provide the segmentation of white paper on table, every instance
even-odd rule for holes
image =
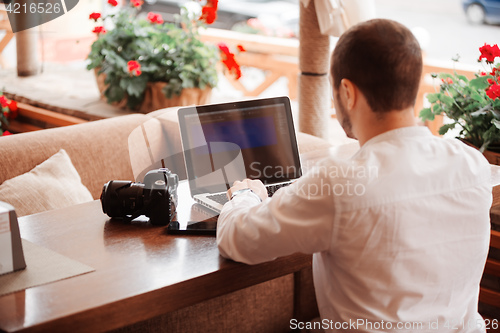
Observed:
[[[6,208],[0,207],[0,274],[11,272],[14,270],[13,264],[12,241],[10,225],[9,212]]]

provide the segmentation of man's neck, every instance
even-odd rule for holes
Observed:
[[[392,130],[405,127],[416,126],[413,106],[403,110],[392,111],[381,113],[373,113],[372,111],[370,116],[363,119],[358,123],[359,128],[356,131],[357,137],[361,146],[373,137]]]

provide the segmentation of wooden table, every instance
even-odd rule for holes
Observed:
[[[311,256],[298,254],[255,266],[250,266],[224,259],[220,257],[214,236],[173,236],[166,233],[166,228],[151,225],[144,222],[127,223],[110,219],[102,213],[99,200],[64,209],[46,212],[20,218],[19,223],[22,238],[93,267],[97,271],[36,287],[0,297],[0,329],[7,332],[103,331],[125,326],[154,317],[256,284],[311,267]],[[178,209],[184,219],[189,215],[192,202],[189,196]],[[180,191],[187,196],[187,188],[185,183]]]

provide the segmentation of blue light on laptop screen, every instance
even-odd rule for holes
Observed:
[[[203,146],[211,142],[229,142],[238,145],[240,149],[245,149],[252,148],[275,145],[277,144],[277,138],[275,130],[274,118],[270,116],[241,119],[232,121],[216,122],[206,122],[202,123],[203,133],[200,133],[191,126],[191,132],[193,135],[193,140],[194,146]],[[213,153],[223,152],[224,147],[235,147],[232,145],[220,145],[218,149],[214,147]]]

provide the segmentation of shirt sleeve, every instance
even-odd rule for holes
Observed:
[[[217,242],[220,254],[224,257],[249,264],[255,264],[273,260],[278,257],[289,255],[298,252],[309,254],[328,250],[331,243],[333,224],[335,217],[334,198],[331,194],[331,184],[325,173],[314,169],[289,186],[278,190],[273,197],[261,202],[250,192],[240,194],[224,205],[218,220],[217,235]]]

